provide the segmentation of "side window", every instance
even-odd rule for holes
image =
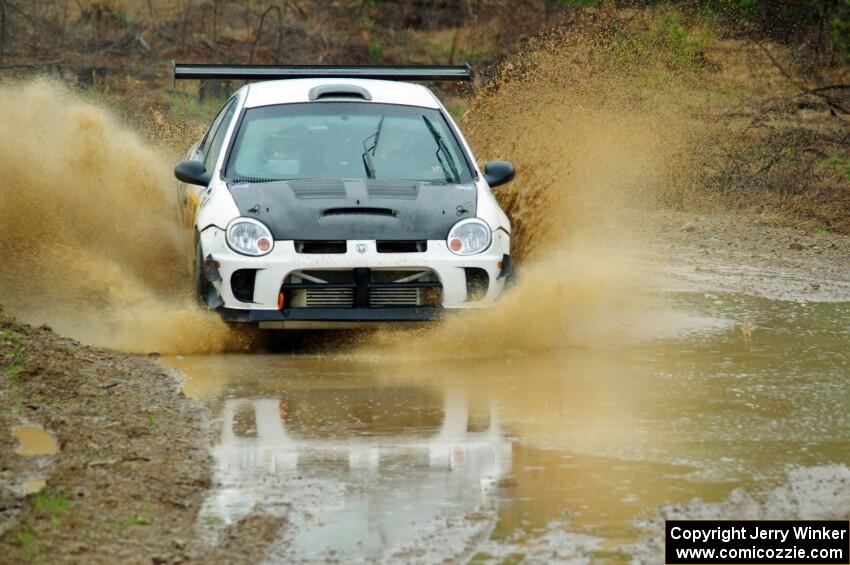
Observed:
[[[198,146],[199,151],[203,152],[205,147],[208,145],[222,119],[233,99],[231,98],[225,103],[215,116],[210,126],[205,133]]]
[[[204,166],[207,171],[212,171],[219,154],[226,133],[236,108],[236,101],[234,98],[223,111],[216,123],[214,122],[210,129],[207,140],[205,141],[204,154]],[[209,135],[213,135],[210,139]]]

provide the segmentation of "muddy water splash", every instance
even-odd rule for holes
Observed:
[[[46,323],[63,333],[91,344],[135,352],[178,352],[218,350],[231,339],[224,323],[194,306],[187,272],[189,261],[185,251],[192,246],[176,223],[174,194],[167,161],[104,110],[86,102],[55,83],[40,80],[25,84],[11,84],[0,88],[0,96],[17,102],[0,107],[0,171],[4,180],[0,187],[0,303],[8,311],[28,323]]]
[[[505,63],[495,80],[479,90],[462,122],[479,159],[510,159],[518,169],[516,180],[493,191],[512,220],[512,256],[519,265],[519,284],[504,295],[496,309],[463,315],[419,336],[427,355],[497,355],[507,351],[536,352],[567,346],[603,346],[621,338],[639,337],[641,327],[664,325],[655,313],[650,323],[636,298],[647,285],[636,273],[635,258],[646,251],[631,223],[635,209],[654,202],[658,194],[683,181],[695,135],[679,90],[647,86],[646,78],[659,72],[650,61],[634,62],[614,34],[604,22],[579,32],[559,33],[532,43],[516,62]],[[408,335],[385,333],[376,336],[379,344],[397,343],[409,350]]]

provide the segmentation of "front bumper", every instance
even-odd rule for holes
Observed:
[[[272,252],[262,257],[249,257],[235,253],[226,243],[224,231],[213,226],[200,233],[204,256],[215,263],[218,277],[210,282],[221,299],[220,311],[226,320],[257,323],[264,327],[285,322],[294,327],[305,322],[335,322],[351,324],[364,324],[389,321],[420,322],[438,319],[444,311],[491,306],[502,293],[505,282],[505,257],[509,252],[509,235],[502,230],[495,230],[490,248],[482,254],[464,257],[452,254],[443,240],[427,241],[427,251],[406,253],[378,253],[375,241],[349,240],[346,253],[297,253],[294,241],[276,241]],[[336,270],[373,269],[420,269],[433,271],[441,288],[441,304],[437,307],[353,308],[278,308],[278,297],[289,273],[306,270]],[[243,269],[256,270],[251,301],[241,300],[235,296],[230,282],[233,273]],[[471,299],[468,293],[466,269],[484,269],[490,279],[486,294]]]
[[[406,324],[426,323],[440,319],[444,312],[442,308],[430,307],[400,307],[398,308],[297,308],[277,310],[240,310],[221,308],[217,310],[224,320],[232,322],[253,323],[264,329],[353,329],[367,327],[377,322],[396,322]]]

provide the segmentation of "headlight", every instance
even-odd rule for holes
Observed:
[[[266,255],[273,249],[274,241],[271,232],[265,225],[258,221],[250,218],[237,218],[228,225],[226,232],[226,239],[229,246],[235,251],[244,255],[259,256]]]
[[[448,235],[447,241],[449,249],[454,253],[458,255],[473,255],[484,251],[490,246],[491,240],[491,231],[489,226],[482,220],[474,218],[462,220],[452,227]]]

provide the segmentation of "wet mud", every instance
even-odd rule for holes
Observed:
[[[139,563],[183,561],[229,562],[242,558],[259,560],[268,538],[269,523],[277,529],[277,521],[258,511],[224,533],[228,542],[213,550],[195,540],[196,516],[210,482],[209,424],[201,405],[182,396],[174,375],[146,359],[91,348],[49,330],[16,323],[0,312],[0,485],[0,542],[5,562]]]
[[[15,452],[19,455],[26,456],[37,456],[52,455],[56,454],[59,450],[58,444],[53,436],[44,430],[41,426],[35,425],[23,425],[15,427],[12,431],[13,435],[18,440],[19,445]]]
[[[757,218],[744,218],[736,214],[704,215],[665,211],[653,211],[634,216],[638,231],[648,241],[647,250],[642,260],[645,270],[658,279],[655,284],[677,288],[685,287],[745,293],[780,300],[804,302],[850,302],[850,237],[821,230],[807,231],[780,226]]]

